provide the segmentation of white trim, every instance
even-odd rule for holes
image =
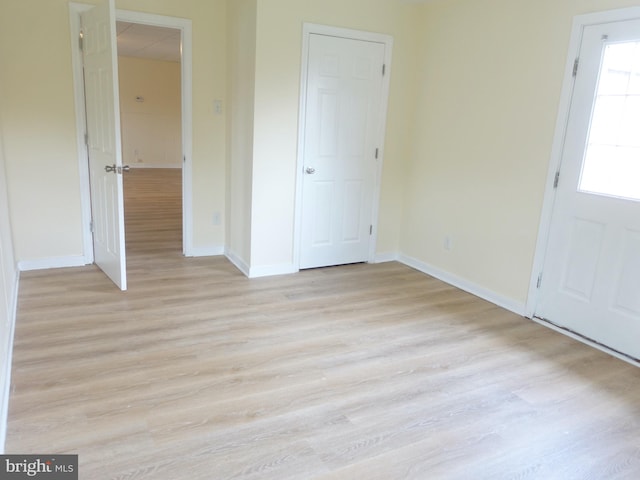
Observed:
[[[265,277],[269,276],[284,275],[298,273],[299,271],[298,267],[292,264],[282,264],[280,265],[274,265],[264,266],[250,267],[248,277],[253,278]]]
[[[181,30],[182,54],[181,64],[182,106],[182,150],[184,158],[183,175],[183,253],[186,256],[204,256],[198,254],[193,244],[193,185],[192,162],[193,143],[192,134],[193,130],[192,79],[192,21],[188,19],[123,10],[117,9],[116,14],[117,20],[142,24],[172,28]]]
[[[217,246],[213,246],[205,247],[191,247],[190,254],[185,256],[192,257],[199,257],[216,256],[220,256],[225,254],[224,246]]]
[[[627,356],[606,347],[598,343],[576,334],[568,330],[562,328],[554,324],[536,317],[535,316],[531,319],[542,326],[546,327],[563,334],[578,341],[591,347],[595,348],[616,358],[617,358],[637,367],[640,367],[640,363]]]
[[[233,252],[227,249],[225,253],[226,258],[242,273],[247,277],[249,277],[250,269],[249,265],[245,262],[237,255]]]
[[[249,278],[256,278],[280,275],[284,275],[298,273],[299,271],[296,265],[290,264],[273,265],[252,267],[243,260],[235,253],[227,249],[225,253],[226,258],[242,273]]]
[[[76,141],[78,156],[78,163],[80,182],[81,204],[82,239],[85,264],[93,263],[94,259],[93,240],[91,229],[92,214],[91,209],[88,152],[84,139],[84,134],[86,130],[86,115],[84,101],[84,81],[82,56],[78,47],[79,35],[81,27],[80,14],[91,9],[93,5],[69,2],[70,31],[72,50],[71,58],[72,62],[74,96],[75,100],[74,104],[76,121]]]
[[[183,255],[188,256],[195,256],[193,252],[192,161],[193,142],[192,137],[193,126],[192,121],[192,21],[187,19],[135,12],[117,9],[116,20],[172,28],[181,30],[182,38],[181,81],[182,89],[182,150],[185,161],[182,168],[183,176]],[[84,135],[86,122],[81,51],[77,48],[80,29],[80,13],[92,8],[92,5],[70,2],[69,6],[74,94],[75,104],[78,158],[80,178],[83,248],[86,264],[92,263],[94,259],[92,235],[90,231],[90,224],[92,219],[88,164],[88,154],[84,140]]]
[[[20,276],[18,271],[16,271],[11,309],[9,321],[9,331],[7,349],[7,355],[3,362],[5,371],[3,372],[4,378],[4,385],[1,385],[2,391],[2,402],[0,406],[0,454],[5,454],[5,447],[7,430],[8,414],[11,385],[11,376],[15,329],[17,314],[18,297]]]
[[[18,267],[19,271],[27,271],[49,269],[60,268],[64,268],[84,266],[92,263],[87,261],[86,257],[82,256],[69,256],[65,257],[53,257],[34,260],[23,260],[18,262]]]
[[[309,23],[304,23],[303,26],[299,110],[296,175],[293,258],[295,271],[299,271],[302,228],[302,192],[304,157],[304,142],[306,110],[308,64],[309,56],[309,38],[311,34],[317,34],[380,43],[385,45],[385,54],[384,61],[386,69],[382,82],[382,96],[380,106],[380,123],[376,136],[378,147],[378,158],[376,176],[374,182],[373,203],[371,223],[373,227],[373,232],[369,246],[369,262],[375,262],[380,197],[381,193],[381,179],[384,156],[384,146],[388,106],[393,43],[393,39],[390,35]]]
[[[398,261],[410,267],[429,275],[458,288],[521,316],[524,316],[525,308],[524,303],[518,302],[510,298],[501,295],[486,288],[414,258],[400,254]]]
[[[533,319],[538,299],[538,277],[542,272],[544,265],[556,192],[553,186],[556,172],[560,169],[568,120],[570,111],[574,84],[573,69],[575,60],[579,54],[584,29],[588,26],[640,18],[640,7],[625,8],[581,15],[574,17],[563,81],[549,166],[538,234],[525,311],[525,316]]]
[[[383,263],[395,261],[398,261],[399,257],[398,253],[394,252],[388,252],[384,253],[380,253],[376,254],[373,263]]]

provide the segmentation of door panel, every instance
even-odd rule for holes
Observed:
[[[376,131],[381,113],[382,80],[385,46],[381,43],[311,34],[309,42],[309,56],[306,91],[306,109],[303,153],[305,172],[303,178],[300,268],[306,268],[368,261],[376,166],[375,151]]]
[[[616,272],[615,290],[616,294],[614,303],[614,307],[620,314],[634,316],[640,319],[640,231],[625,230],[624,235],[624,245],[622,257]]]
[[[640,104],[637,100],[640,93],[640,20],[585,26],[580,52],[579,70],[576,77],[544,266],[539,300],[534,315],[566,328],[617,351],[640,359],[640,201],[640,142],[637,133]]]
[[[121,290],[126,290],[126,270],[123,193],[119,106],[118,102],[115,27],[115,12],[113,0],[104,0],[99,4],[81,15],[83,38],[83,54],[85,85],[85,99],[88,141],[89,164],[95,262]],[[108,173],[105,166],[116,167]]]
[[[602,243],[605,226],[600,223],[577,218],[573,220],[573,228],[569,243],[572,247],[567,254],[562,285],[562,290],[565,294],[574,296],[578,299],[587,302],[591,300],[598,265],[602,249]]]

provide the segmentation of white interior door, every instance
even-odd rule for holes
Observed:
[[[376,138],[381,114],[383,70],[385,44],[317,34],[310,34],[309,41],[303,156],[304,169],[302,191],[300,258],[300,269],[367,261],[369,256],[376,168]]]
[[[118,93],[117,50],[115,32],[115,15],[114,0],[102,0],[97,6],[81,14],[83,45],[85,99],[87,126],[94,252],[95,262],[119,288],[126,290],[126,270],[124,216],[120,123]]]
[[[633,358],[640,359],[640,37],[640,21],[636,20],[588,26],[584,29],[565,142],[539,296],[535,316],[561,326]]]

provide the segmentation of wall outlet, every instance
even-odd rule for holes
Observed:
[[[443,246],[446,251],[451,251],[453,248],[453,243],[452,239],[450,235],[446,235],[444,239]]]
[[[214,226],[219,226],[221,223],[221,216],[220,212],[214,212],[212,218],[212,222]]]

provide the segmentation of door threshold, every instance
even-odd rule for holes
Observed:
[[[537,323],[581,342],[635,366],[640,368],[640,359],[631,356],[593,340],[565,327],[560,326],[548,320],[533,315],[532,320]]]

